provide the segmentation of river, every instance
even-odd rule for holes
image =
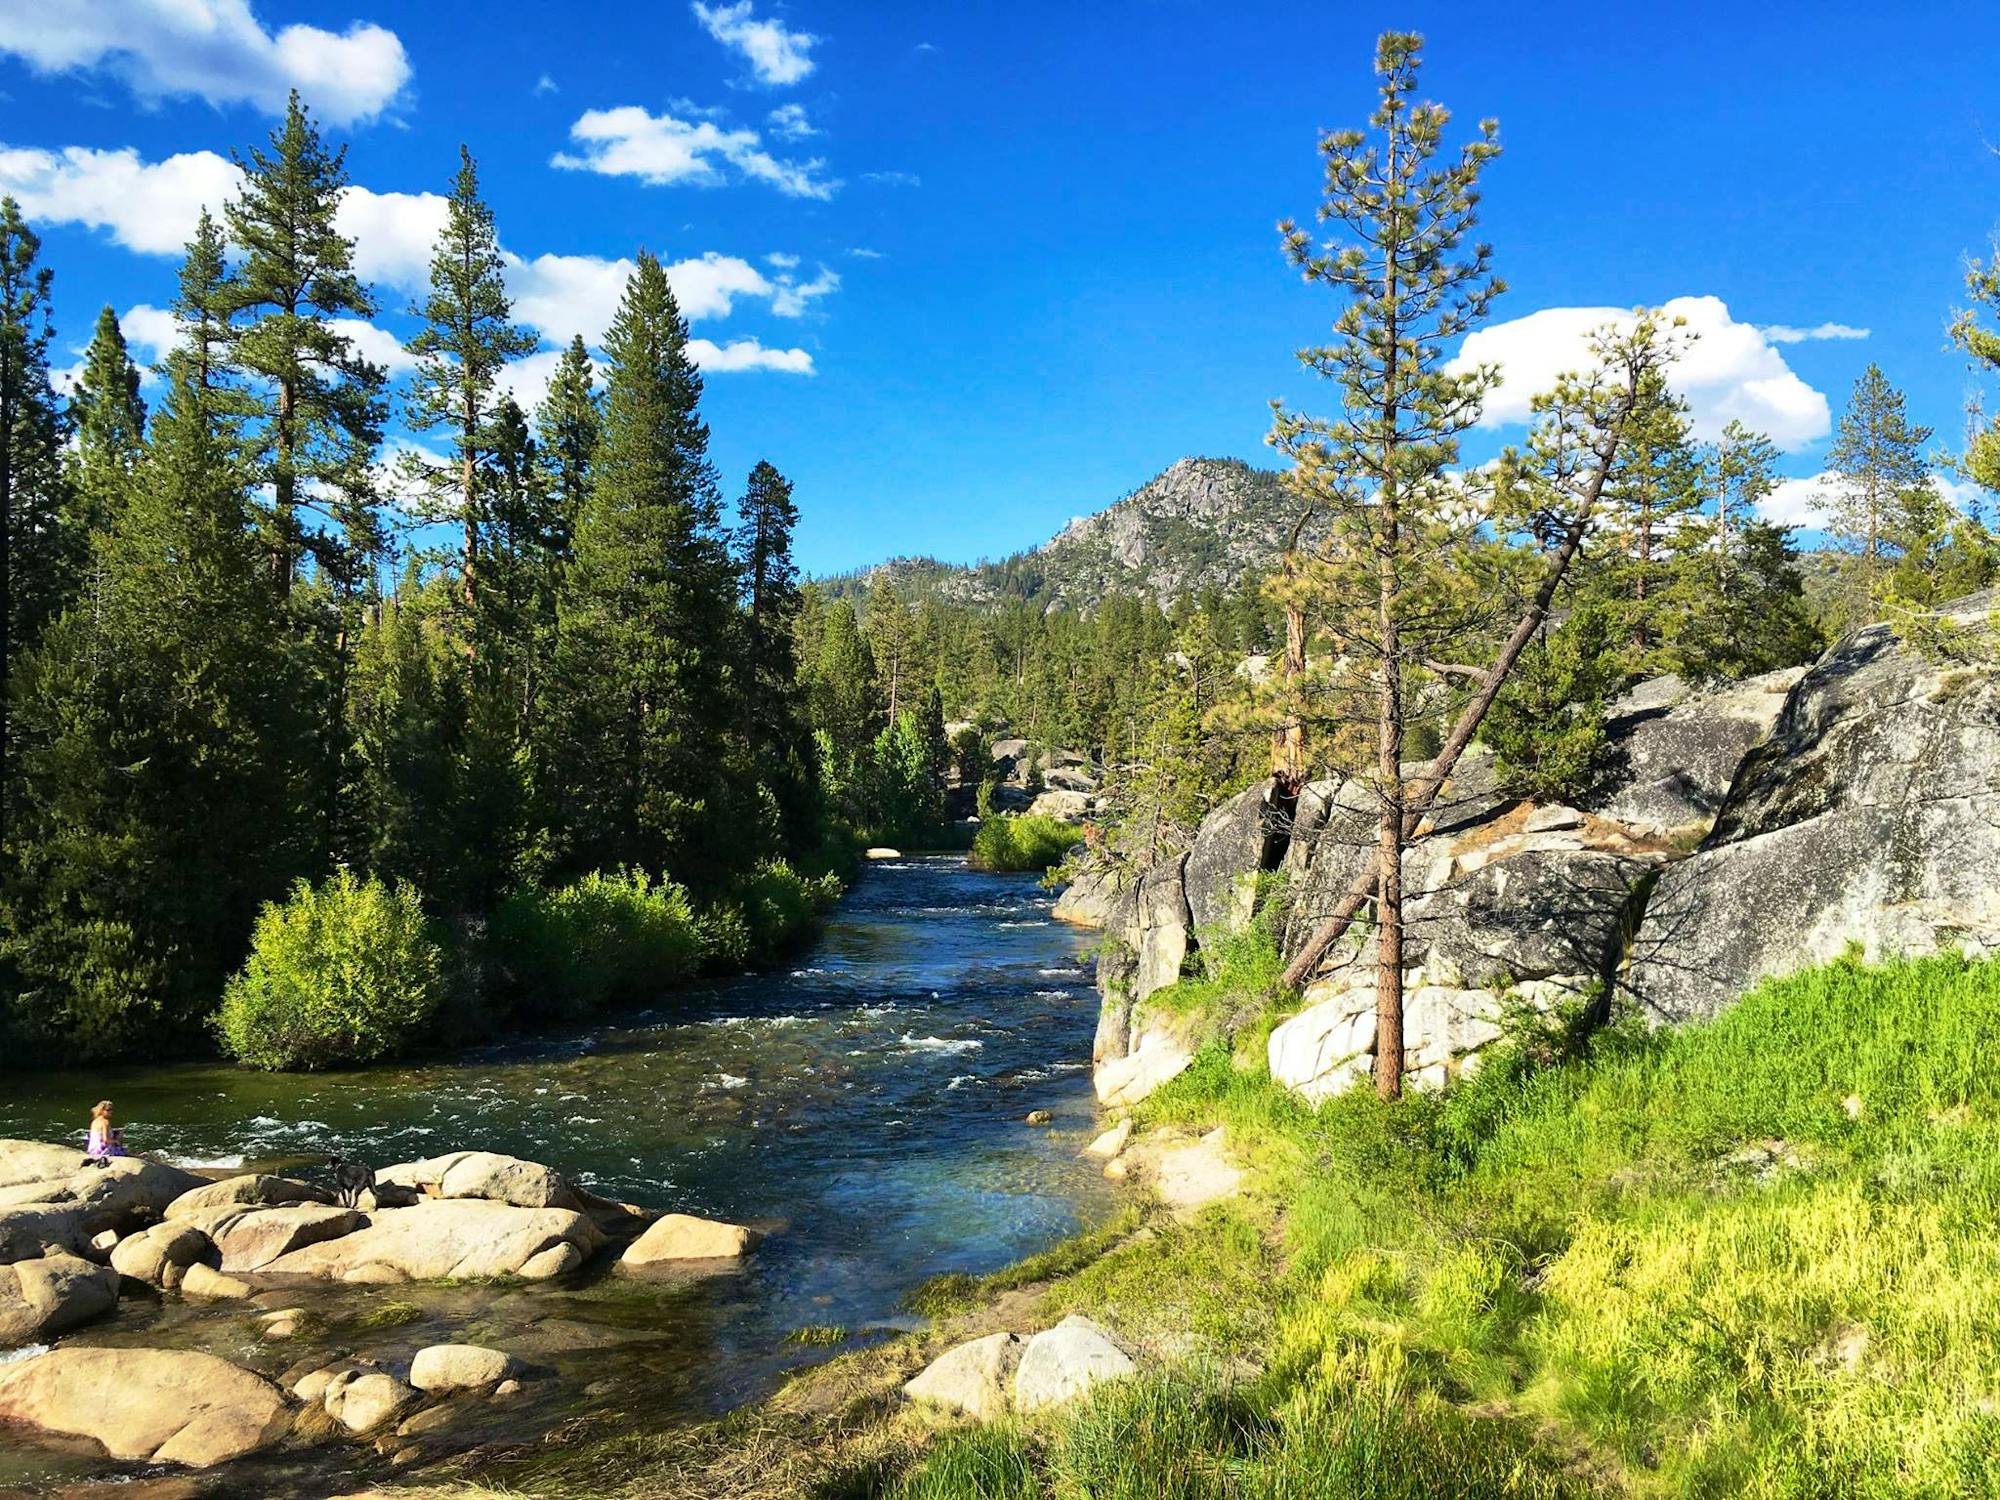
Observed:
[[[428,1343],[463,1340],[506,1346],[552,1374],[484,1434],[503,1438],[592,1405],[681,1419],[725,1409],[770,1392],[789,1366],[824,1356],[788,1338],[799,1328],[838,1327],[864,1339],[909,1326],[900,1298],[930,1275],[998,1268],[1108,1214],[1110,1189],[1079,1153],[1094,1119],[1087,1069],[1097,1008],[1083,953],[1088,939],[1051,918],[1051,899],[1028,877],[980,874],[956,856],[921,856],[870,865],[820,940],[787,970],[664,997],[658,1008],[591,1029],[483,1049],[453,1060],[324,1075],[264,1076],[208,1063],[78,1073],[0,1074],[0,1137],[78,1139],[93,1099],[113,1096],[131,1148],[192,1167],[292,1170],[312,1178],[329,1153],[385,1164],[475,1146],[541,1160],[607,1196],[762,1226],[772,1233],[739,1273],[644,1282],[589,1269],[562,1285],[313,1289],[294,1300],[316,1314],[302,1340],[266,1346],[242,1310],[127,1300],[112,1319],[70,1335],[71,1342],[200,1346],[276,1376],[306,1358],[362,1353],[393,1361]],[[40,1492],[135,1477],[133,1468],[0,1439],[0,1489]],[[269,1481],[298,1496],[330,1492],[314,1473],[331,1455],[270,1462]],[[358,1448],[336,1450],[350,1489]],[[1023,1123],[1033,1109],[1053,1111],[1052,1129]]]

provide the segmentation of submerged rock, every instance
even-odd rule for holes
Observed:
[[[1029,1341],[1019,1334],[1000,1332],[962,1343],[941,1355],[902,1388],[908,1398],[945,1407],[981,1421],[998,1421],[1007,1415],[1010,1405],[1010,1384]]]
[[[1021,1354],[1014,1378],[1014,1406],[1024,1414],[1073,1400],[1101,1383],[1136,1375],[1137,1367],[1128,1355],[1113,1342],[1107,1330],[1087,1317],[1073,1313],[1053,1328],[1033,1336]]]
[[[194,1352],[136,1348],[63,1348],[0,1368],[0,1419],[47,1433],[94,1440],[113,1458],[206,1467],[272,1446],[289,1431],[292,1416],[279,1389],[260,1377],[216,1356]]]
[[[656,1221],[627,1248],[619,1262],[626,1267],[645,1267],[669,1262],[741,1259],[759,1242],[757,1232],[740,1225],[683,1214],[666,1214]]]
[[[196,1262],[186,1267],[181,1279],[179,1289],[184,1296],[207,1300],[240,1300],[248,1298],[252,1293],[252,1287],[237,1277],[221,1273],[201,1262]]]
[[[73,1255],[59,1253],[0,1266],[0,1349],[36,1342],[110,1311],[117,1302],[119,1279],[116,1272]]]

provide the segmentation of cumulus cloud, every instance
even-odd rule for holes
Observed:
[[[687,349],[695,364],[706,373],[766,370],[811,376],[816,373],[811,353],[801,348],[779,349],[766,347],[756,338],[738,338],[720,346],[707,339],[690,339]]]
[[[1663,306],[1668,318],[1682,318],[1695,338],[1669,370],[1670,384],[1688,402],[1695,436],[1712,441],[1732,419],[1769,436],[1782,450],[1799,450],[1829,433],[1832,419],[1827,398],[1796,375],[1760,328],[1734,320],[1721,299],[1708,296],[1675,298]],[[1605,307],[1550,308],[1469,334],[1452,369],[1490,362],[1502,368],[1502,383],[1489,395],[1481,425],[1496,427],[1525,422],[1533,395],[1548,388],[1559,374],[1588,366],[1588,338],[1593,331],[1608,324],[1631,326],[1630,310]]]
[[[591,346],[598,346],[616,311],[635,265],[630,259],[546,254],[527,259],[509,255],[506,277],[516,316],[561,345],[580,333]],[[770,276],[742,258],[711,252],[667,264],[665,270],[683,315],[691,322],[730,316],[740,299],[765,302],[774,316],[801,317],[810,302],[839,288],[839,275],[824,267],[811,280],[799,281],[787,266]]]
[[[773,135],[783,140],[797,140],[821,134],[811,123],[803,106],[796,103],[788,103],[771,111],[767,117],[767,123]]]
[[[1776,524],[1816,529],[1825,525],[1826,513],[1837,492],[1839,477],[1828,470],[1808,476],[1782,479],[1771,494],[1758,503],[1761,517]],[[1947,503],[1962,514],[1977,517],[1991,504],[1993,497],[1981,487],[1948,474],[1932,474],[1931,484]]]
[[[1775,344],[1793,344],[1816,341],[1843,341],[1868,339],[1872,330],[1836,322],[1825,322],[1818,325],[1803,328],[1780,324],[1763,325],[1759,330],[1768,341]]]
[[[336,214],[337,228],[355,241],[354,269],[364,280],[414,294],[428,285],[432,250],[448,219],[448,199],[435,193],[376,192],[362,186],[349,186],[344,192]]]
[[[0,6],[0,52],[20,57],[39,73],[102,72],[118,78],[143,100],[196,96],[216,106],[246,103],[273,115],[282,112],[294,87],[325,120],[345,125],[374,119],[402,93],[412,71],[400,38],[379,25],[354,21],[342,33],[296,23],[271,33],[254,15],[247,0],[90,0],[82,5],[10,0]]]
[[[75,224],[106,231],[117,244],[142,253],[178,253],[191,238],[203,205],[217,215],[240,182],[236,167],[225,158],[207,151],[178,154],[150,164],[131,148],[108,150],[72,146],[58,151],[0,146],[0,191],[15,197],[30,220],[55,224]]]
[[[694,0],[692,11],[712,38],[739,53],[748,63],[757,81],[771,87],[795,84],[812,73],[816,65],[809,52],[820,39],[810,34],[788,30],[779,20],[754,18],[752,0],[739,0],[730,4],[710,5]]]
[[[692,121],[667,113],[655,116],[639,105],[587,111],[571,126],[570,138],[581,147],[581,154],[558,152],[550,161],[558,168],[637,178],[651,185],[719,186],[730,179],[725,164],[743,177],[767,184],[790,196],[826,200],[840,185],[819,175],[826,164],[821,160],[794,161],[777,158],[764,148],[758,132],[747,128],[728,129],[711,120]]]

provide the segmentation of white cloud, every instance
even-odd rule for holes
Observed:
[[[867,247],[851,247],[846,252],[849,256],[867,260],[878,260],[883,258],[882,252]]]
[[[550,383],[565,353],[564,349],[544,349],[508,363],[500,374],[497,384],[501,390],[511,395],[523,410],[532,413],[545,398]]]
[[[837,290],[841,284],[838,274],[822,265],[818,275],[806,282],[796,282],[788,276],[782,276],[772,290],[771,310],[776,316],[797,317],[805,312],[810,301]]]
[[[1670,385],[1688,401],[1695,437],[1712,441],[1732,419],[1769,436],[1782,450],[1799,450],[1829,433],[1832,418],[1826,397],[1796,375],[1758,327],[1736,321],[1718,298],[1706,296],[1674,298],[1662,310],[1670,318],[1682,318],[1695,338],[1669,370]],[[1502,367],[1502,383],[1488,396],[1482,424],[1494,428],[1526,421],[1532,396],[1550,387],[1558,375],[1588,367],[1590,333],[1608,324],[1629,327],[1634,319],[1630,310],[1605,307],[1550,308],[1469,334],[1452,369],[1488,362]]]
[[[548,73],[542,73],[538,78],[533,90],[533,93],[539,96],[560,92],[559,86]]]
[[[916,174],[899,170],[869,172],[861,174],[862,180],[870,183],[887,186],[916,188],[921,186],[921,178]]]
[[[612,320],[635,265],[630,259],[546,254],[529,259],[508,257],[507,281],[516,317],[540,330],[551,341],[563,345],[579,333],[595,348]],[[766,302],[774,316],[801,317],[810,302],[839,288],[839,275],[823,267],[811,281],[799,282],[785,269],[770,277],[742,258],[710,252],[668,264],[665,270],[683,315],[691,322],[730,316],[740,299]]]
[[[240,174],[229,160],[207,151],[180,154],[149,164],[132,148],[108,150],[72,146],[58,151],[0,146],[0,191],[16,197],[28,219],[46,223],[75,224],[107,231],[116,243],[142,253],[179,253],[191,237],[203,205],[219,216],[224,202],[237,188]]]
[[[1817,529],[1825,525],[1825,513],[1835,494],[1839,478],[1828,470],[1810,476],[1782,479],[1772,493],[1759,502],[1758,511],[1763,518],[1777,524]],[[1932,473],[1931,485],[1947,502],[1962,514],[1978,516],[1991,504],[1992,496],[1978,485],[1943,473]]]
[[[433,249],[448,220],[448,199],[436,193],[379,192],[352,185],[343,194],[335,220],[340,231],[355,241],[354,270],[363,280],[414,293],[428,285]]]
[[[1844,340],[1863,340],[1871,336],[1871,330],[1835,322],[1826,322],[1805,328],[1777,324],[1761,326],[1759,330],[1768,341],[1775,344],[1794,344],[1815,341]]]
[[[17,56],[41,73],[101,70],[120,78],[143,100],[193,96],[218,106],[245,102],[273,115],[283,112],[289,90],[297,88],[312,108],[334,124],[349,124],[373,119],[400,96],[412,72],[399,37],[379,25],[355,22],[339,33],[299,23],[268,32],[245,0],[88,0],[82,4],[37,0],[7,0],[0,4],[0,51]]]
[[[416,359],[404,349],[400,340],[393,334],[363,320],[347,318],[330,319],[330,327],[337,333],[349,339],[355,353],[366,360],[383,367],[392,377],[414,370]]]
[[[816,66],[809,52],[819,39],[811,34],[789,31],[780,21],[754,19],[752,0],[711,6],[695,0],[691,10],[713,39],[739,52],[749,64],[758,82],[777,87],[796,83],[812,73]]]
[[[767,263],[781,270],[795,270],[800,263],[800,259],[797,255],[777,252],[772,252],[764,257]]]
[[[146,304],[137,304],[119,318],[121,330],[136,361],[143,365],[156,364],[163,360],[180,339],[181,325],[176,316],[169,310]]]
[[[811,124],[803,105],[789,102],[771,111],[767,117],[767,122],[773,135],[783,140],[799,140],[822,133]]]
[[[739,338],[720,346],[707,339],[691,339],[687,345],[689,354],[698,367],[708,373],[762,370],[808,375],[816,374],[811,353],[800,348],[782,349],[767,348],[754,338]]]
[[[819,176],[823,160],[791,161],[775,157],[764,149],[758,132],[745,128],[727,129],[710,120],[692,122],[664,112],[656,117],[640,106],[622,106],[585,112],[571,127],[570,137],[583,148],[582,156],[560,151],[550,161],[557,168],[636,177],[651,185],[717,186],[729,179],[720,164],[727,163],[744,177],[765,183],[790,196],[823,200],[831,198],[839,183]]]

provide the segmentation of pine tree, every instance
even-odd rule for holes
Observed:
[[[1495,376],[1485,368],[1455,374],[1446,369],[1447,349],[1480,321],[1502,285],[1491,275],[1489,247],[1466,244],[1475,220],[1480,171],[1500,150],[1492,121],[1454,157],[1436,165],[1449,112],[1439,105],[1414,101],[1421,42],[1414,34],[1386,33],[1377,48],[1382,100],[1366,131],[1338,130],[1324,139],[1325,197],[1318,218],[1341,225],[1346,235],[1321,245],[1295,224],[1281,225],[1287,253],[1309,282],[1327,285],[1345,300],[1330,345],[1302,352],[1301,361],[1340,388],[1340,414],[1322,421],[1279,410],[1272,441],[1298,465],[1293,481],[1332,519],[1331,549],[1314,567],[1329,616],[1364,610],[1367,623],[1346,639],[1344,657],[1368,683],[1376,741],[1372,785],[1379,804],[1376,874],[1378,1089],[1388,1099],[1400,1094],[1402,1065],[1404,754],[1407,675],[1436,652],[1451,650],[1473,624],[1441,585],[1441,569],[1475,544],[1477,524],[1444,474]]]
[[[461,585],[468,606],[474,595],[482,511],[481,470],[490,462],[494,441],[491,424],[497,380],[508,361],[533,351],[540,340],[531,330],[513,323],[492,212],[480,196],[476,165],[464,146],[447,209],[447,221],[431,256],[429,298],[415,311],[425,325],[405,346],[417,360],[407,402],[408,423],[417,431],[449,428],[451,461],[443,466],[416,459],[417,478],[440,513],[457,513],[462,531]]]
[[[582,338],[578,335],[564,352],[536,416],[537,435],[553,511],[564,531],[558,550],[566,555],[588,492],[603,423],[600,397],[595,385],[593,367]]]
[[[230,322],[233,294],[222,231],[205,207],[200,213],[194,238],[188,243],[177,280],[173,310],[183,330],[181,352],[189,365],[189,377],[212,410],[218,405],[216,394],[226,388],[232,331]]]
[[[21,1001],[29,1028],[61,1043],[66,1056],[97,1055],[148,1040],[193,1034],[240,958],[256,910],[315,865],[317,849],[309,769],[316,728],[298,709],[310,700],[282,602],[251,532],[244,476],[208,418],[192,359],[177,358],[137,481],[96,547],[92,608],[66,611],[21,669],[18,690],[22,777],[30,792],[11,838],[19,872],[6,902],[7,947],[26,987]]]
[[[1594,566],[1601,587],[1614,599],[1626,646],[1628,675],[1645,676],[1664,669],[1659,645],[1679,633],[1680,618],[1693,603],[1677,585],[1685,573],[1676,565],[1685,554],[1691,526],[1703,502],[1700,460],[1692,441],[1686,403],[1668,389],[1663,375],[1656,374],[1644,390],[1616,471],[1605,493],[1610,515]]]
[[[786,844],[796,850],[812,837],[818,813],[797,654],[797,625],[802,603],[791,546],[798,515],[790,484],[771,463],[759,462],[750,474],[733,541],[742,586],[744,659],[737,676],[743,700],[750,774],[769,788],[782,813]]]
[[[139,394],[140,374],[132,361],[116,315],[108,305],[102,309],[69,408],[76,439],[70,482],[77,528],[85,535],[105,528],[123,502],[143,447],[146,407]]]
[[[688,354],[686,326],[658,258],[642,251],[604,345],[609,362],[603,433],[565,581],[547,720],[551,752],[542,763],[563,766],[565,785],[554,790],[565,857],[577,869],[637,864],[699,885],[733,862],[724,835],[729,788],[716,750],[734,723],[728,668],[734,617],[735,572],[719,532],[720,505],[698,404],[703,384]]]
[[[1836,480],[1826,516],[1826,529],[1854,555],[1861,587],[1870,589],[1900,553],[1910,511],[1921,506],[1930,487],[1930,466],[1922,450],[1933,430],[1908,421],[1903,393],[1890,385],[1880,367],[1871,363],[1860,377],[1839,424],[1826,461]]]
[[[40,244],[12,196],[0,198],[0,834],[7,832],[12,794],[8,689],[16,662],[60,606],[63,587],[63,494],[60,455],[65,433],[62,413],[49,379],[51,272],[39,264]]]
[[[2000,252],[1990,259],[1970,261],[1966,275],[1966,286],[1971,305],[1956,312],[1949,330],[1953,343],[1965,353],[1975,369],[1991,372],[2000,371],[2000,331],[1982,320],[1982,315],[2000,314]],[[1966,473],[1989,492],[2000,493],[2000,417],[1988,419],[1976,409],[1962,465]]]
[[[379,546],[371,468],[384,420],[384,372],[357,354],[351,340],[334,326],[339,317],[369,318],[377,311],[375,300],[353,271],[353,241],[339,232],[335,216],[346,184],[345,148],[330,150],[294,91],[282,126],[270,136],[270,149],[237,160],[243,174],[242,192],[225,209],[230,237],[243,251],[243,261],[228,281],[223,301],[232,321],[230,364],[247,381],[253,480],[271,486],[270,545],[274,577],[288,596],[302,555],[308,551],[332,584],[349,589],[359,583]],[[334,530],[307,529],[298,514],[307,506],[319,512]]]

